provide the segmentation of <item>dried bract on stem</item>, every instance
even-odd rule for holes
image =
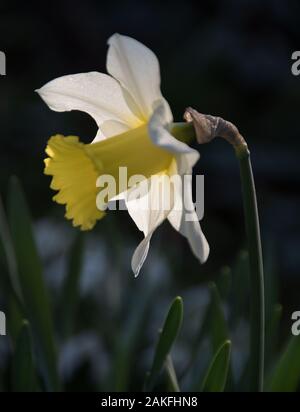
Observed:
[[[234,124],[219,117],[200,113],[194,109],[188,106],[184,114],[184,119],[188,122],[192,122],[194,126],[196,134],[197,141],[201,144],[210,142],[212,140],[216,137],[221,137],[226,140],[236,148],[239,146],[247,146],[247,144],[243,137],[239,132],[237,128]]]

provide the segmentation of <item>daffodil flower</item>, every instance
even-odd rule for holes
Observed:
[[[200,227],[192,199],[191,179],[188,180],[188,188],[184,188],[188,198],[184,200],[181,185],[172,185],[172,193],[165,193],[171,200],[168,208],[151,207],[156,201],[159,189],[158,184],[151,177],[155,175],[191,175],[193,167],[199,158],[199,153],[172,135],[173,119],[169,105],[162,95],[160,88],[160,72],[159,63],[154,53],[142,44],[129,37],[115,34],[108,40],[107,70],[110,75],[94,72],[63,76],[48,83],[37,91],[51,109],[58,112],[76,110],[86,112],[94,118],[98,127],[97,135],[90,144],[83,144],[77,137],[57,135],[50,138],[46,151],[48,157],[45,161],[45,174],[52,176],[51,188],[59,192],[53,198],[58,203],[66,205],[66,217],[73,220],[73,225],[85,230],[92,229],[97,220],[101,219],[105,212],[96,206],[96,200],[99,189],[96,185],[98,176],[108,174],[118,180],[119,167],[127,167],[128,175],[141,174],[149,181],[149,189],[145,195],[149,208],[141,207],[145,200],[128,196],[129,190],[117,194],[124,199],[129,213],[139,229],[144,233],[144,238],[135,251],[132,258],[132,269],[137,276],[147,256],[151,237],[157,227],[167,218],[176,230],[186,237],[196,257],[203,263],[208,257],[209,247]],[[189,220],[185,219],[185,210],[189,210]]]

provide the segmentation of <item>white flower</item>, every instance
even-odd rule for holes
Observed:
[[[97,194],[96,181],[99,174],[110,173],[115,176],[118,166],[125,166],[147,177],[150,189],[146,195],[149,208],[139,207],[146,199],[132,199],[128,190],[118,195],[124,198],[130,215],[138,227],[144,234],[144,239],[135,250],[132,260],[132,269],[137,276],[147,256],[151,237],[156,228],[167,218],[174,228],[187,238],[196,257],[203,263],[209,255],[209,246],[201,230],[192,199],[191,178],[186,189],[188,199],[183,202],[181,186],[176,184],[171,194],[166,192],[170,205],[167,210],[159,209],[150,206],[155,202],[159,189],[155,179],[150,179],[153,174],[180,175],[190,174],[199,157],[199,153],[171,135],[173,117],[167,101],[163,98],[160,88],[160,72],[158,60],[151,50],[130,37],[115,34],[108,40],[107,70],[110,75],[96,72],[84,73],[60,77],[47,84],[37,91],[52,110],[61,111],[79,110],[89,114],[96,120],[98,132],[92,144],[84,145],[75,137],[56,136],[51,138],[48,145],[45,173],[53,176],[51,187],[59,192],[55,197],[56,202],[66,204],[67,217],[73,219],[73,225],[89,230],[103,214],[96,207],[96,198]],[[185,208],[189,211],[190,219],[185,221]]]

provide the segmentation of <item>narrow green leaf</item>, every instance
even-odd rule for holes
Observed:
[[[23,297],[24,305],[32,328],[35,348],[37,352],[39,364],[46,389],[50,391],[58,390],[59,386],[56,365],[56,352],[54,342],[54,333],[49,301],[44,283],[41,264],[36,248],[34,237],[32,231],[30,215],[22,189],[19,182],[16,178],[12,178],[10,183],[8,212],[9,210],[9,220],[12,238],[18,266],[18,275]]]
[[[37,379],[34,365],[33,356],[32,344],[31,340],[29,323],[25,320],[24,320],[19,334],[16,342],[16,346],[13,358],[12,365],[12,387],[14,392],[33,392],[37,390]]]
[[[211,295],[211,299],[209,311],[210,327],[210,335],[212,350],[215,354],[217,351],[224,342],[230,340],[229,328],[225,316],[222,301],[218,289],[214,283],[210,283],[209,287]],[[229,365],[229,370],[227,382],[226,390],[230,391],[234,391],[235,384],[231,367]]]
[[[24,316],[23,300],[21,288],[19,280],[18,270],[16,257],[10,231],[1,197],[0,198],[0,241],[2,248],[1,253],[3,252],[7,266],[8,279],[7,280],[9,300],[8,298],[8,315],[9,319],[8,326],[9,332],[13,342],[15,342],[20,330]]]
[[[130,378],[130,372],[132,364],[134,360],[136,350],[141,338],[141,330],[143,330],[143,325],[145,324],[153,296],[156,290],[156,287],[148,284],[147,287],[140,290],[134,298],[129,299],[131,305],[128,312],[128,316],[123,323],[122,329],[117,337],[116,348],[116,352],[114,357],[113,378],[113,384],[116,392],[124,392],[129,390]]]
[[[200,327],[198,331],[195,339],[191,344],[190,358],[184,373],[187,374],[192,367],[198,377],[199,373],[199,369],[193,367],[199,351],[200,346],[203,344],[204,339],[208,336],[211,344],[213,353],[215,353],[223,342],[229,339],[229,333],[227,323],[224,315],[223,306],[219,290],[222,289],[224,293],[227,290],[228,284],[224,289],[222,288],[223,282],[216,284],[214,282],[210,282],[208,286],[210,294],[210,301],[205,310]],[[225,284],[230,280],[230,273],[227,269],[223,271],[226,273],[225,277],[227,277]],[[196,385],[194,390],[198,390],[197,385],[199,386],[197,382],[200,379],[195,379]]]
[[[16,341],[18,337],[23,324],[24,318],[24,314],[22,310],[20,310],[20,308],[16,299],[15,300],[15,295],[11,294],[9,297],[8,302],[8,322],[7,322],[9,334],[11,338],[13,343],[16,343]]]
[[[18,276],[17,262],[9,228],[1,197],[0,198],[0,239],[2,243],[4,252],[6,259],[8,270],[10,287],[17,300],[22,303],[22,296],[21,289]]]
[[[205,308],[205,309],[201,317],[201,323],[199,323],[199,327],[196,333],[195,339],[193,339],[190,343],[189,359],[186,365],[185,369],[182,374],[182,376],[189,374],[191,370],[195,369],[194,366],[196,362],[196,359],[198,355],[199,349],[207,336],[210,336],[211,326],[211,302],[209,302]],[[198,374],[198,368],[197,371]]]
[[[266,386],[266,390],[273,392],[296,392],[300,384],[300,346],[299,337],[295,337],[293,336],[290,340],[282,354],[270,377]]]
[[[165,367],[167,380],[168,390],[170,392],[180,392],[180,389],[174,366],[173,361],[170,355],[168,355],[165,363]]]
[[[216,352],[222,343],[229,338],[229,334],[226,320],[225,318],[221,300],[217,287],[214,283],[210,283],[209,287],[211,295],[210,316],[211,340],[213,352]]]
[[[146,385],[148,388],[152,388],[164,365],[167,357],[176,339],[178,334],[181,327],[183,315],[183,303],[181,297],[174,298],[174,300],[170,308],[165,321],[161,332],[160,333],[158,342],[156,348],[152,366],[149,376],[147,380]]]
[[[79,281],[82,269],[84,248],[84,241],[82,232],[79,232],[75,239],[71,248],[69,262],[68,272],[63,285],[60,304],[59,306],[60,320],[60,328],[62,336],[67,337],[72,333],[74,326],[74,322],[76,315],[77,304],[79,300]]]
[[[231,348],[231,342],[228,340],[221,345],[215,354],[209,367],[205,377],[202,384],[201,390],[204,392],[223,392],[226,384],[229,368]]]

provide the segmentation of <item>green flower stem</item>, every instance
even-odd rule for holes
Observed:
[[[241,145],[235,146],[235,152],[239,162],[242,188],[244,209],[246,229],[248,241],[250,268],[250,283],[251,289],[250,297],[251,311],[250,362],[251,374],[250,391],[262,391],[264,378],[264,355],[265,325],[264,284],[263,265],[259,221],[255,188],[249,151],[247,145]]]
[[[196,136],[194,127],[192,123],[182,122],[176,122],[171,125],[170,131],[171,133],[176,139],[181,141],[187,144],[190,144],[196,141]]]
[[[255,188],[249,151],[247,146],[237,129],[234,125],[220,118],[199,114],[195,117],[194,110],[191,115],[194,122],[186,123],[174,123],[171,128],[171,132],[175,138],[188,144],[194,141],[195,137],[199,143],[207,142],[218,136],[225,138],[227,141],[234,145],[236,155],[239,161],[243,198],[245,219],[248,244],[250,265],[251,305],[251,331],[250,354],[251,378],[250,391],[263,391],[264,369],[264,343],[265,327],[264,286],[263,265],[259,222]]]

